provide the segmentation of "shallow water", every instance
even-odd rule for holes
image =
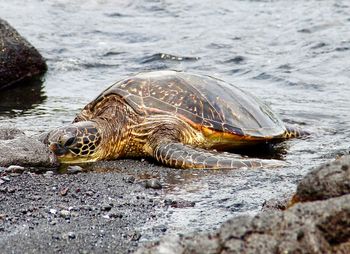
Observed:
[[[286,153],[282,155],[289,166],[280,169],[225,171],[189,173],[181,172],[167,178],[167,188],[162,194],[167,198],[184,199],[197,202],[194,208],[171,209],[165,222],[173,232],[200,230],[217,227],[221,221],[239,214],[256,213],[265,200],[293,191],[298,180],[313,166],[342,154],[349,153],[350,105],[350,7],[347,1],[298,1],[291,4],[287,1],[234,1],[224,0],[216,2],[199,0],[189,1],[179,0],[175,1],[79,0],[74,1],[62,0],[49,1],[35,0],[0,0],[0,16],[11,24],[40,51],[47,60],[49,68],[42,84],[32,84],[22,93],[16,91],[15,100],[9,98],[14,92],[1,92],[0,113],[0,123],[12,124],[32,135],[70,122],[83,106],[94,98],[106,87],[129,74],[147,70],[171,69],[182,70],[216,76],[236,85],[256,95],[269,104],[287,123],[300,125],[314,134],[306,140],[294,140],[283,143]]]

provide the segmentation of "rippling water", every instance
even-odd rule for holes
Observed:
[[[314,134],[308,139],[285,142],[287,153],[283,156],[290,166],[281,170],[222,171],[216,172],[180,173],[177,181],[169,180],[169,188],[164,191],[164,196],[197,201],[194,209],[175,209],[170,213],[167,222],[176,233],[185,225],[188,230],[214,228],[222,221],[240,213],[254,213],[259,210],[263,201],[293,190],[297,181],[313,166],[342,154],[349,153],[350,105],[350,7],[348,1],[267,1],[220,0],[215,3],[208,0],[178,1],[152,0],[145,1],[109,0],[57,0],[53,1],[35,0],[0,0],[0,17],[8,21],[41,52],[47,60],[49,68],[42,85],[36,83],[24,88],[24,97],[19,91],[3,93],[0,105],[0,123],[10,123],[33,135],[71,121],[79,110],[101,92],[104,88],[129,74],[147,70],[176,69],[216,76],[234,84],[256,95],[268,103],[288,123],[302,125]],[[16,100],[9,99],[14,93]]]

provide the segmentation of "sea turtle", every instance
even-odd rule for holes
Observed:
[[[161,164],[178,168],[234,168],[281,164],[275,160],[265,160],[242,157],[236,154],[223,152],[234,148],[268,142],[273,143],[304,134],[297,129],[287,128],[277,115],[266,105],[260,101],[254,96],[230,84],[216,78],[176,71],[154,71],[139,74],[122,80],[109,87],[90,103],[77,115],[72,124],[57,129],[50,132],[46,140],[50,148],[62,163],[77,163],[124,158],[146,157],[155,159]]]

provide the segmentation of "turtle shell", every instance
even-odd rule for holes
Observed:
[[[143,73],[120,81],[108,88],[89,105],[86,106],[91,110],[102,100],[112,94],[116,94],[122,97],[137,113],[146,115],[155,114],[175,114],[188,122],[197,129],[209,129],[215,132],[222,132],[242,136],[247,136],[259,138],[271,138],[280,135],[286,130],[285,126],[278,116],[265,104],[252,95],[244,91],[233,85],[212,77],[190,74],[185,72],[169,71],[157,71],[153,72]]]

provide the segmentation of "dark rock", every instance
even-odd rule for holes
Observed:
[[[291,208],[290,195],[286,195],[280,199],[270,200],[264,204],[263,212],[254,217],[245,216],[232,219],[224,223],[219,230],[209,233],[175,237],[171,236],[142,248],[136,253],[350,253],[350,169],[350,156],[346,156],[333,162],[320,166],[308,174],[299,184],[293,201],[315,201],[296,204]],[[168,201],[166,205],[172,205],[175,201]],[[274,211],[275,209],[284,211]]]
[[[191,201],[183,200],[166,200],[168,201],[164,203],[168,205],[169,205],[173,208],[182,208],[193,207],[195,206],[195,202]]]
[[[123,218],[123,214],[117,210],[116,209],[112,209],[107,215],[108,218],[118,219],[119,217],[119,219]]]
[[[144,184],[145,188],[160,189],[162,189],[162,185],[158,179],[151,179],[144,181]]]
[[[110,204],[102,204],[101,206],[101,210],[104,211],[110,211],[111,210],[113,206]]]
[[[163,233],[167,231],[168,228],[164,225],[158,225],[152,228],[153,231],[159,231]]]
[[[333,162],[322,165],[318,167],[314,170],[307,174],[301,181],[298,185],[296,193],[293,199],[294,202],[302,202],[307,201],[322,200],[327,199],[333,197],[337,197],[346,194],[350,194],[350,156],[343,156],[342,158],[338,159]]]
[[[142,248],[136,253],[333,253],[338,251],[340,253],[349,253],[350,233],[350,195],[344,195],[344,196],[316,202],[298,204],[284,211],[271,211],[261,213],[254,217],[243,216],[232,219],[224,223],[219,230],[214,232],[200,235],[169,237]]]
[[[290,204],[290,200],[291,200],[294,194],[295,193],[289,193],[277,198],[275,198],[265,201],[262,206],[262,211],[277,210],[283,210],[287,209]]]
[[[71,239],[69,240],[74,239],[76,238],[76,234],[73,232],[66,232],[68,233],[64,233],[62,236],[63,239]]]
[[[60,240],[61,238],[59,235],[55,234],[53,236],[52,234],[52,239],[55,240]]]
[[[44,144],[33,138],[27,137],[24,133],[17,129],[8,127],[0,126],[0,166],[8,166],[12,165],[25,166],[48,167],[57,167],[58,165],[57,159],[54,156]]]
[[[0,89],[4,88],[19,82],[25,80],[38,76],[42,75],[47,69],[46,63],[43,58],[39,53],[30,43],[20,36],[18,32],[13,28],[5,21],[0,19]]]
[[[73,232],[68,232],[68,234],[67,234],[69,239],[75,239],[76,237],[75,233]]]

